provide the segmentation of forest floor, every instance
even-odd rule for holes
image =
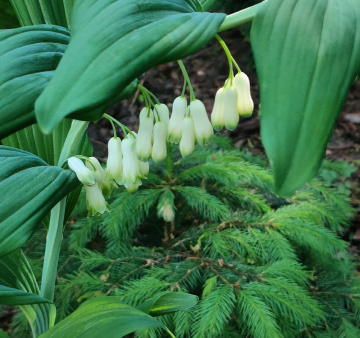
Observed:
[[[330,141],[326,151],[326,158],[336,160],[346,160],[358,169],[350,176],[351,200],[356,212],[350,228],[345,231],[344,239],[350,242],[350,251],[360,258],[360,188],[358,183],[360,175],[360,79],[351,87],[337,121]],[[232,132],[224,131],[223,133],[231,137],[235,146],[247,149],[254,154],[265,154],[261,141],[260,134],[260,122],[258,114],[259,108],[259,89],[256,71],[248,35],[247,28],[241,32],[237,28],[221,34],[240,67],[250,78],[252,95],[255,105],[254,114],[249,118],[241,118],[238,127]],[[187,58],[184,62],[195,90],[196,97],[204,103],[210,115],[216,92],[223,85],[228,75],[228,64],[226,56],[218,42],[214,39],[196,54]],[[144,74],[139,82],[155,94],[161,102],[167,104],[170,109],[174,99],[181,94],[183,83],[181,72],[176,62],[172,62],[153,69]],[[110,109],[109,113],[133,130],[138,131],[138,115],[144,104],[138,92],[133,97],[118,104]],[[90,125],[89,136],[94,146],[96,157],[107,157],[107,141],[112,135],[111,126],[105,118],[97,123]]]

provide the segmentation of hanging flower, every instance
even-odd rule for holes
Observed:
[[[144,176],[142,177],[143,179],[146,178],[149,172],[149,162],[144,162],[139,160],[138,162],[139,166],[139,169],[140,175]]]
[[[183,121],[182,124],[182,136],[180,142],[180,152],[183,157],[184,157],[190,154],[194,151],[196,139],[193,118],[190,116],[186,116]]]
[[[160,120],[155,123],[153,134],[154,132],[154,142],[152,150],[152,159],[156,162],[158,162],[165,159],[167,154],[166,140],[167,132],[167,127],[166,123],[161,120]]]
[[[68,160],[68,165],[71,170],[74,171],[78,178],[80,182],[86,186],[94,186],[95,184],[95,179],[94,175],[92,171],[86,167],[82,160],[76,157],[70,157]]]
[[[152,136],[154,124],[154,116],[153,112],[150,108],[146,107],[141,110],[139,118],[139,130],[136,143],[136,154],[138,158],[142,161],[147,161],[151,155],[152,149]]]
[[[117,188],[117,186],[104,170],[97,159],[94,157],[90,157],[86,163],[86,167],[90,169],[93,173],[95,178],[96,183],[98,184],[101,189],[102,192],[105,197],[109,198],[111,195],[112,190],[113,190]]]
[[[169,121],[168,132],[168,141],[172,143],[178,144],[180,141],[182,134],[182,123],[184,119],[187,107],[187,99],[184,97],[180,96],[175,99],[173,103],[172,113]]]
[[[121,139],[117,137],[114,137],[109,140],[108,145],[108,155],[106,173],[108,177],[109,178],[115,181],[118,185],[122,184],[123,169],[122,156],[121,143]]]
[[[195,100],[190,103],[189,109],[190,107],[190,113],[192,117],[194,122],[195,132],[197,142],[201,145],[208,144],[210,138],[213,134],[213,128],[209,120],[204,104],[199,100]]]
[[[123,140],[121,146],[123,157],[123,184],[126,188],[135,183],[136,179],[140,176],[138,159],[135,150],[135,138],[129,134],[127,138]]]
[[[168,107],[164,104],[156,104],[154,110],[156,109],[160,117],[160,120],[165,123],[166,127],[166,136],[168,132],[169,120],[169,111]],[[154,112],[156,122],[157,120],[158,122],[158,115]]]
[[[236,75],[234,79],[234,85],[238,95],[237,105],[237,109],[240,116],[248,117],[251,116],[254,108],[254,104],[251,96],[250,87],[250,82],[248,76],[243,72],[241,72]]]
[[[224,111],[223,116],[223,121],[226,128],[226,129],[231,130],[231,131],[235,129],[239,122],[239,115],[237,109],[237,101],[238,97],[237,92],[234,86],[232,85],[227,85],[224,89],[223,93],[224,97],[223,106],[224,104],[223,111]]]
[[[211,122],[214,129],[218,131],[222,130],[224,126],[224,104],[225,100],[224,89],[222,86],[217,92],[215,98],[213,109],[211,115]]]
[[[110,207],[106,201],[98,184],[93,185],[95,186],[86,186],[85,184],[86,194],[86,203],[88,211],[88,217],[89,217],[102,214],[106,211],[110,211]]]

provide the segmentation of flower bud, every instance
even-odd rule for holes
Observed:
[[[126,190],[130,193],[135,193],[138,189],[141,184],[142,186],[142,181],[138,178],[133,184],[127,187],[126,186]]]
[[[168,107],[164,104],[156,104],[155,107],[157,109],[158,114],[155,112],[154,110],[155,120],[158,121],[158,116],[159,113],[160,119],[161,121],[165,123],[166,127],[166,131],[167,131],[169,123],[169,111]]]
[[[154,121],[153,123],[154,116],[152,110],[146,107],[141,110],[139,118],[139,130],[136,143],[136,154],[138,158],[142,161],[147,161],[151,155],[152,147],[152,137],[153,129]]]
[[[185,97],[180,96],[175,99],[173,103],[173,107],[171,116],[169,121],[168,132],[168,141],[172,143],[179,143],[180,140],[182,135],[182,123],[185,116],[185,114],[187,107],[187,101]]]
[[[123,183],[125,187],[129,187],[130,185],[134,184],[136,180],[140,175],[139,171],[139,167],[138,160],[134,147],[134,142],[135,142],[134,138],[129,136],[129,137],[123,140],[121,146],[123,157]]]
[[[223,119],[226,129],[231,130],[231,131],[235,129],[238,124],[239,120],[239,115],[237,109],[237,100],[238,96],[236,90],[234,86],[226,86],[224,89],[224,112]]]
[[[195,132],[193,118],[190,116],[186,116],[183,121],[182,124],[182,136],[180,142],[180,152],[183,157],[184,157],[190,154],[194,151],[195,145]]]
[[[92,171],[95,177],[96,182],[99,186],[100,187],[103,194],[108,199],[111,195],[112,190],[116,189],[117,187],[116,183],[114,182],[112,178],[110,178],[107,172],[102,167],[98,160],[94,157],[90,157],[88,162],[87,160],[85,165]],[[95,170],[94,172],[94,168],[95,166]]]
[[[107,202],[106,202],[101,190],[98,184],[93,185],[95,186],[86,186],[85,184],[86,194],[86,202],[88,210],[88,217],[102,214],[106,211],[110,211],[110,208]]]
[[[209,120],[204,104],[199,100],[195,100],[190,103],[190,112],[194,122],[195,132],[197,142],[201,145],[208,144],[210,138],[213,134],[213,128]]]
[[[98,160],[94,157],[90,157],[85,163],[85,165],[88,169],[92,171],[95,178],[95,182],[101,187],[103,170]]]
[[[144,176],[142,177],[147,177],[147,176],[149,172],[149,162],[144,162],[139,160],[139,169],[140,175]]]
[[[217,92],[215,98],[213,109],[211,115],[211,122],[215,130],[220,131],[224,126],[224,103],[225,101],[224,88],[220,88]]]
[[[245,73],[241,72],[236,75],[234,79],[234,85],[238,95],[237,105],[237,109],[240,116],[248,117],[251,116],[254,108],[254,105],[253,101],[251,97],[250,88],[250,82],[248,77]]]
[[[155,123],[154,130],[154,142],[152,150],[152,159],[156,162],[163,160],[166,158],[167,152],[166,141],[167,127],[166,123],[162,121],[159,121]]]
[[[68,160],[68,165],[71,170],[74,171],[78,178],[80,182],[86,186],[94,186],[96,182],[95,179],[93,172],[85,166],[83,162],[79,158],[75,157],[70,157]]]
[[[121,139],[117,137],[114,137],[109,140],[108,145],[108,155],[106,172],[108,177],[109,178],[113,180],[118,184],[121,185],[122,183],[123,165],[122,160]]]

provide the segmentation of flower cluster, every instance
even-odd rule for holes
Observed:
[[[250,91],[250,84],[249,79],[245,73],[242,72],[237,74],[234,78],[229,78],[226,82],[224,86],[217,91],[211,117],[212,124],[215,130],[219,131],[224,127],[229,130],[234,130],[239,122],[239,116],[248,117],[252,114],[254,106]]]
[[[185,79],[182,95],[174,99],[171,117],[167,106],[159,102],[154,94],[141,85],[137,85],[144,96],[146,107],[141,110],[139,117],[139,127],[138,134],[133,132],[109,115],[103,114],[113,124],[114,136],[108,143],[108,156],[106,168],[104,170],[95,157],[85,158],[85,165],[79,157],[72,157],[68,159],[68,165],[75,173],[86,189],[86,198],[89,216],[98,215],[110,210],[109,206],[105,199],[110,197],[112,190],[122,185],[130,192],[136,192],[149,172],[149,158],[158,163],[167,157],[167,143],[179,144],[180,153],[183,157],[191,154],[194,150],[196,144],[207,145],[214,132],[213,128],[218,131],[225,127],[230,130],[234,130],[239,122],[239,116],[251,116],[254,107],[250,92],[250,85],[248,77],[240,70],[224,43],[222,42],[228,56],[230,64],[230,75],[223,88],[219,89],[216,95],[210,123],[204,104],[196,99],[187,72],[181,60],[178,61]],[[117,137],[114,122],[122,128],[125,136],[123,140]],[[189,85],[190,97],[190,105],[184,95],[186,86]],[[234,78],[232,64],[234,62],[239,72]],[[168,212],[164,203],[163,213]],[[171,219],[172,215],[168,213],[167,218]],[[154,97],[158,104],[152,103]]]
[[[181,96],[174,99],[172,115],[169,122],[168,137],[169,142],[177,144],[179,143],[180,152],[182,156],[187,156],[193,152],[196,143],[203,145],[207,144],[210,138],[213,134],[213,129],[207,115],[204,104],[200,100],[196,100],[191,101],[189,106],[187,105],[187,101],[185,97]]]

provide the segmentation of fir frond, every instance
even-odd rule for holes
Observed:
[[[223,219],[230,215],[230,211],[226,205],[225,205],[214,196],[208,193],[203,189],[197,187],[185,186],[176,186],[175,191],[179,193],[186,201],[188,205],[198,212],[202,217],[210,219],[215,221]]]
[[[192,337],[197,338],[206,338],[219,337],[224,327],[227,323],[234,310],[236,299],[234,291],[231,287],[223,285],[213,290],[210,294],[200,301],[199,305],[199,309],[197,312],[196,322]]]
[[[209,162],[211,163],[206,163],[201,165],[195,166],[184,171],[177,177],[177,182],[187,182],[195,180],[200,179],[200,180],[204,178],[212,182],[217,182],[222,184],[226,186],[235,186],[237,183],[237,175],[233,172],[228,170],[224,170],[225,168],[222,163],[213,163]]]
[[[238,295],[237,312],[239,329],[240,327],[244,336],[252,336],[255,338],[277,338],[284,337],[281,332],[279,327],[276,322],[274,314],[271,309],[254,291],[248,290],[239,290]]]

